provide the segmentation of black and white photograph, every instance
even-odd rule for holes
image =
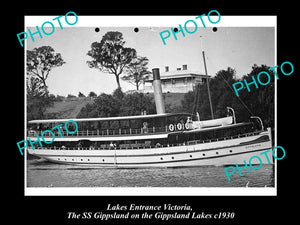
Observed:
[[[17,76],[5,74],[12,79],[6,90],[15,91],[16,101],[10,103],[15,105],[16,120],[13,128],[14,137],[12,159],[3,154],[3,159],[12,163],[5,172],[14,180],[3,180],[2,186],[12,190],[4,203],[9,206],[4,213],[12,221],[21,218],[24,223],[37,224],[257,224],[270,224],[297,220],[292,202],[297,200],[297,151],[297,118],[296,39],[295,18],[292,5],[285,3],[266,6],[252,2],[223,7],[215,4],[207,7],[190,3],[172,3],[166,8],[153,2],[139,4],[126,2],[124,8],[116,2],[108,7],[101,2],[97,4],[83,3],[77,9],[74,2],[65,9],[61,4],[37,6],[27,3],[16,11],[14,39],[16,62],[11,68],[16,69]],[[10,114],[8,103],[3,109]],[[4,63],[14,61],[6,57]]]
[[[226,17],[213,12],[210,17],[200,21],[198,17],[184,16],[171,17],[172,24],[180,24],[176,27],[166,26],[162,20],[170,21],[170,17],[107,17],[95,16],[87,19],[76,15],[66,17],[67,24],[63,28],[46,24],[39,30],[30,24],[51,20],[47,17],[28,16],[28,29],[33,35],[24,40],[26,51],[26,115],[28,142],[26,159],[26,188],[34,187],[67,188],[72,187],[109,188],[111,195],[116,187],[131,188],[135,193],[138,187],[145,187],[152,191],[151,187],[198,188],[185,194],[200,194],[217,190],[219,195],[224,187],[241,188],[238,194],[247,195],[250,187],[265,194],[274,194],[276,170],[273,148],[276,140],[275,117],[275,95],[276,80],[273,68],[276,64],[276,17],[265,17],[260,26],[252,26],[253,20],[242,16],[236,19],[234,24],[226,23]],[[134,20],[148,23],[151,18],[152,26],[129,26]],[[92,21],[94,25],[109,21],[107,26],[81,26],[82,21]],[[224,194],[232,194],[234,189],[225,189]],[[166,190],[171,194],[182,194],[179,188],[178,192]],[[76,22],[74,27],[69,25]]]

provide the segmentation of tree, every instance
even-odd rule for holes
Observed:
[[[95,118],[99,117],[99,113],[98,112],[95,104],[93,103],[88,103],[83,107],[82,107],[80,111],[76,117],[79,118]]]
[[[132,59],[136,57],[136,50],[132,48],[124,47],[125,41],[123,40],[123,36],[121,32],[114,31],[110,31],[105,34],[100,42],[93,42],[91,45],[91,50],[86,54],[94,59],[86,62],[90,68],[95,68],[106,73],[114,74],[117,82],[118,88],[121,88],[119,79],[124,70],[126,66],[128,66]]]
[[[145,111],[149,114],[153,114],[157,111],[154,103],[151,97],[147,96],[142,93],[135,92],[133,93],[129,93],[125,94],[119,88],[114,91],[112,95],[105,94],[101,94],[96,98],[95,98],[94,102],[83,107],[77,116],[77,118],[105,117],[120,116],[126,116],[139,115]]]
[[[88,97],[92,98],[97,97],[97,94],[95,92],[91,91],[88,95]]]
[[[234,101],[237,100],[232,89],[232,85],[235,81],[234,79],[236,76],[236,71],[232,68],[229,67],[225,70],[221,70],[217,72],[215,77],[213,78],[209,84],[210,86],[210,90],[212,94],[212,101],[213,105],[214,113],[216,117],[221,117],[226,116],[226,107],[234,107]]]
[[[55,52],[53,48],[49,46],[41,46],[43,47],[35,48],[32,50],[27,50],[27,56],[26,69],[27,75],[26,79],[27,93],[27,118],[28,120],[44,118],[44,114],[47,108],[53,104],[54,98],[50,96],[47,88],[46,81],[52,68],[60,66],[65,63],[62,58],[60,54]]]
[[[28,97],[44,96],[45,95],[45,91],[43,85],[39,81],[37,77],[31,76],[27,76],[26,79],[27,93],[27,97]]]
[[[265,86],[260,86],[256,89],[254,85],[250,86],[251,92],[247,91],[246,87],[240,92],[240,96],[237,97],[232,87],[232,84],[238,81],[235,70],[229,67],[225,70],[218,71],[215,76],[210,79],[210,88],[214,113],[216,118],[226,116],[226,106],[232,107],[235,111],[237,121],[247,121],[251,115],[259,116],[262,120],[265,126],[274,128],[274,78],[275,76],[273,71],[267,70],[271,67],[264,65],[258,66],[254,65],[250,73],[239,80],[243,81],[245,78],[248,82],[252,81],[252,76],[256,77],[261,71],[265,71],[270,74],[271,80],[269,84]],[[182,107],[183,111],[192,113],[199,112],[201,121],[202,120],[210,119],[210,112],[207,92],[207,88],[205,84],[198,84],[194,91],[186,93],[182,102]],[[262,75],[260,79],[262,83],[266,83],[268,78]]]
[[[45,114],[47,107],[49,107],[53,104],[54,100],[54,99],[49,97],[43,96],[37,96],[31,97],[33,96],[27,96],[27,119],[28,121],[36,119],[41,119],[45,118]]]
[[[95,105],[98,116],[99,117],[111,117],[118,116],[120,109],[120,102],[111,95],[105,94],[104,93],[100,95],[94,100],[94,105]]]
[[[75,98],[76,98],[76,96],[71,94],[68,94],[67,97],[68,99]]]
[[[78,95],[78,97],[86,97],[83,93],[79,92]]]
[[[156,113],[156,109],[155,104],[150,97],[145,95],[142,93],[135,92],[130,94],[125,95],[123,99],[122,98],[122,103],[120,107],[120,112],[119,116],[124,116],[131,115],[129,116],[136,115],[140,115],[142,111],[143,113],[145,110],[148,114],[152,114]]]
[[[122,91],[121,88],[118,88],[114,90],[112,94],[112,97],[115,99],[120,101],[120,105],[121,103],[121,102],[125,95]]]
[[[65,63],[62,58],[60,53],[55,53],[54,49],[52,47],[48,46],[41,46],[43,47],[35,48],[32,50],[27,50],[27,61],[26,65],[27,65],[26,69],[27,73],[27,82],[30,81],[30,83],[27,83],[27,88],[30,84],[32,88],[28,89],[26,90],[31,92],[33,87],[39,88],[41,92],[41,86],[43,89],[43,93],[41,93],[39,93],[48,96],[48,89],[46,83],[46,81],[49,75],[49,72],[55,67],[61,66]]]
[[[147,57],[138,56],[131,61],[126,69],[127,76],[123,76],[122,79],[123,80],[128,82],[136,86],[136,90],[139,90],[139,87],[141,83],[145,80],[145,75],[149,74],[152,72],[148,71],[147,65],[149,61]]]
[[[270,67],[265,65],[257,66],[255,63],[250,73],[243,77],[242,79],[246,79],[248,83],[252,81],[252,76],[254,76],[256,80],[258,74],[263,71],[269,73],[271,79],[269,84],[265,86],[259,85],[256,89],[254,85],[249,86],[251,92],[248,92],[245,86],[240,95],[240,99],[243,100],[253,114],[254,115],[259,116],[262,120],[265,126],[274,127],[274,122],[275,110],[274,106],[275,102],[275,91],[274,86],[275,88],[274,80],[275,82],[275,76],[274,72],[269,70]],[[267,76],[260,76],[260,80],[262,83],[266,83],[268,79]]]

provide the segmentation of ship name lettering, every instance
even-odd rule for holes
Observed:
[[[261,144],[258,144],[254,145],[247,146],[244,148],[252,148],[256,147],[261,146]]]

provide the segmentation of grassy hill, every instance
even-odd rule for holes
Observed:
[[[93,101],[89,99],[91,98],[69,98],[71,99],[66,98],[62,101],[54,102],[54,105],[46,110],[46,114],[47,118],[61,118],[59,119],[68,118],[76,118],[77,114],[80,112],[81,108],[85,106],[87,103],[91,103]]]
[[[74,97],[76,98],[66,98],[65,97],[63,101],[58,101],[54,102],[53,106],[48,108],[45,113],[47,118],[55,118],[59,119],[68,118],[76,118],[82,107],[89,103],[92,103],[92,100],[89,98],[80,98]],[[167,112],[178,112],[180,106],[184,96],[184,93],[165,93],[163,94],[164,98]],[[148,93],[150,94],[146,94],[154,99],[154,97],[153,93]]]

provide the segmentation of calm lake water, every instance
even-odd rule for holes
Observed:
[[[246,169],[241,170],[243,175],[241,178],[237,172],[231,176],[231,181],[228,180],[224,171],[225,167],[207,166],[188,168],[156,168],[134,169],[112,169],[92,167],[87,167],[76,165],[55,164],[41,159],[27,159],[27,187],[46,187],[50,186],[57,187],[245,187],[248,182],[248,187],[274,187],[274,165],[264,165],[258,170],[251,170],[249,174]]]

